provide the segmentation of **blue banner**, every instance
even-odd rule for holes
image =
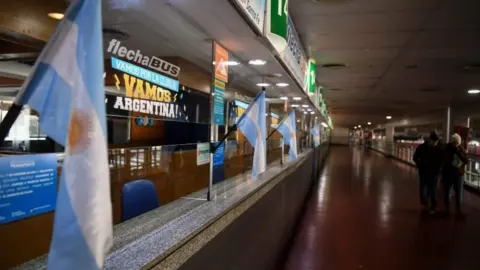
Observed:
[[[213,166],[215,167],[222,166],[224,163],[224,157],[225,143],[222,143],[217,149],[213,155]]]
[[[127,62],[116,58],[111,56],[111,64],[114,69],[124,72],[152,83],[168,89],[177,92],[179,91],[179,81],[160,74],[146,69]]]
[[[217,87],[214,87],[214,98],[213,96],[214,102],[214,124],[220,125],[224,125],[224,90]]]
[[[5,157],[0,158],[0,224],[2,224],[51,211],[55,209],[57,192],[57,158],[56,154],[40,154],[38,155],[21,155]]]

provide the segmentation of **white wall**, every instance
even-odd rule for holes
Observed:
[[[349,130],[348,128],[340,127],[335,127],[332,131],[331,143],[334,144],[341,144],[348,145]]]

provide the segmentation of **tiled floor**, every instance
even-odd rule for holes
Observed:
[[[430,216],[420,213],[416,170],[408,165],[388,159],[377,153],[359,148],[333,147],[331,151],[319,183],[309,203],[284,269],[299,270],[338,270],[361,269],[390,270],[394,269],[409,270],[419,269],[426,270],[433,269],[480,270],[480,211],[478,207],[478,195],[467,194],[465,209],[468,215],[465,220],[458,220],[453,217]]]

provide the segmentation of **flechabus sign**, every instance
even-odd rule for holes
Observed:
[[[173,77],[178,77],[180,71],[180,67],[174,65],[157,57],[153,56],[147,56],[142,54],[140,50],[130,50],[126,47],[121,45],[121,42],[113,38],[109,43],[107,51],[112,54],[124,59],[137,63],[149,68],[163,73]]]

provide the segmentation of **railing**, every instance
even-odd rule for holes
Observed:
[[[413,165],[416,165],[413,161],[413,156],[416,149],[417,145],[401,144],[391,142],[379,141],[373,141],[370,147],[371,148],[380,152],[384,153],[385,155],[393,157]],[[480,157],[476,155],[469,155],[469,161],[467,165],[465,174],[464,183],[469,186],[480,190]]]

